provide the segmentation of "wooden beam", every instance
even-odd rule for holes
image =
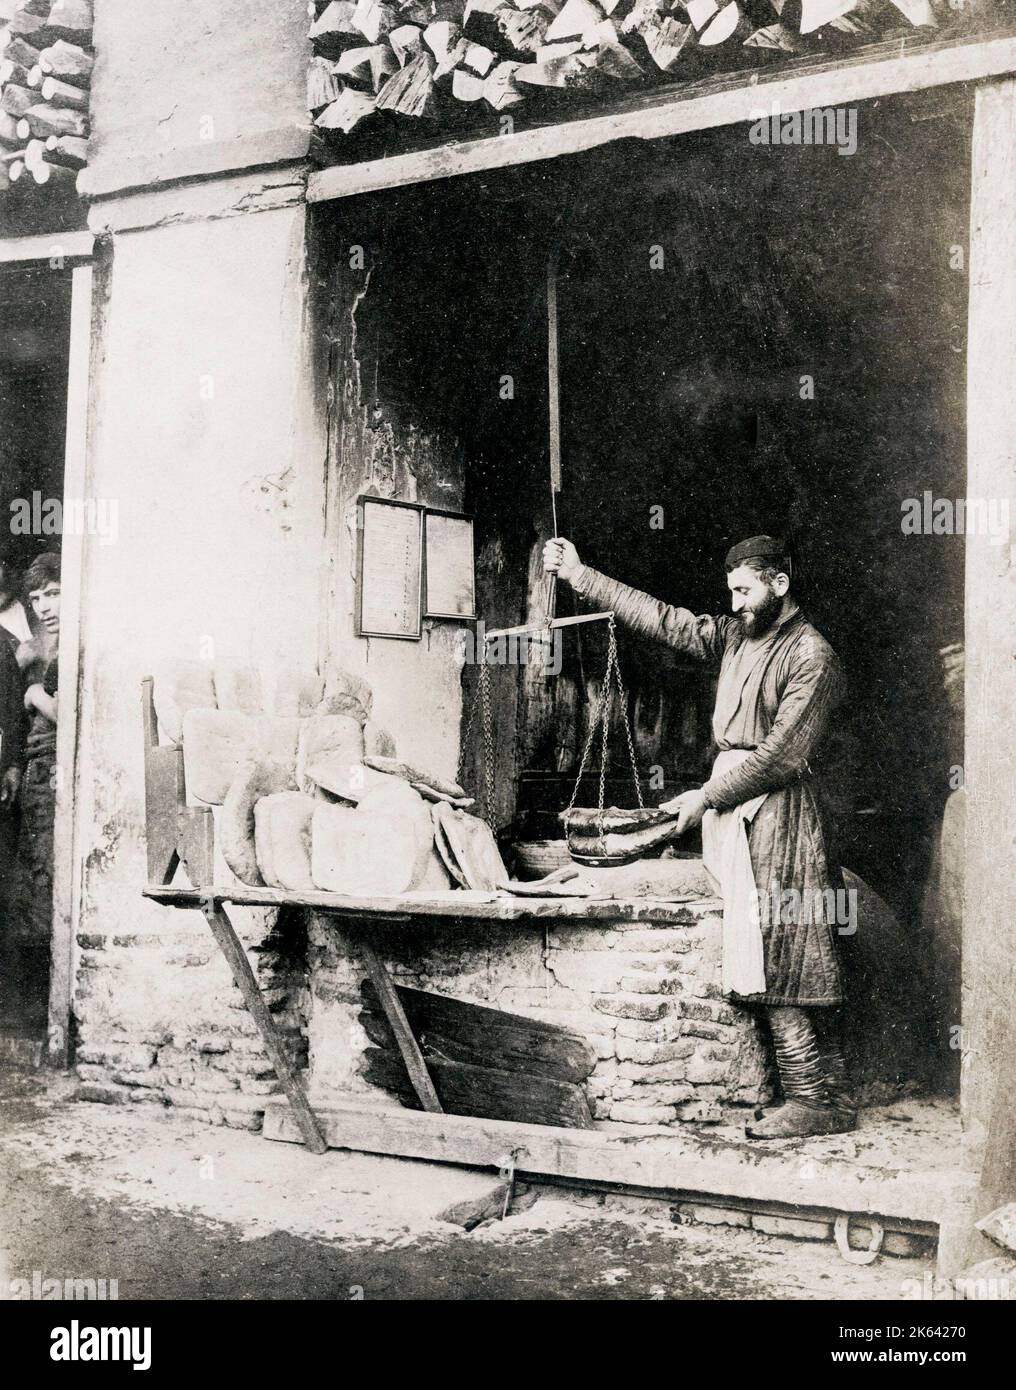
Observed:
[[[150,885],[141,891],[145,897],[168,906],[203,910],[206,902],[231,903],[239,906],[302,907],[326,913],[339,919],[372,920],[376,925],[403,927],[415,921],[432,919],[505,924],[532,921],[582,925],[601,921],[611,926],[623,923],[688,923],[690,911],[716,909],[716,899],[689,890],[685,897],[624,899],[550,898],[519,897],[456,890],[426,898],[405,895],[388,898],[358,898],[322,891],[293,892],[279,889],[211,886],[199,889],[176,885]]]
[[[56,786],[53,851],[53,914],[48,1011],[47,1060],[55,1067],[66,1068],[70,1059],[70,1026],[75,980],[75,941],[80,916],[83,875],[78,843],[82,803],[78,795],[81,703],[80,692],[85,573],[84,537],[73,528],[63,539],[61,562],[61,619],[58,655],[64,714],[57,722],[57,766],[65,771]],[[84,498],[90,494],[89,439],[89,406],[93,316],[93,269],[91,264],[78,264],[71,272],[71,302],[63,489],[65,498]],[[71,237],[22,239],[47,244],[45,259],[53,259],[56,242],[65,246]],[[0,244],[6,252],[13,243]],[[90,254],[92,238],[86,237]]]
[[[358,163],[326,168],[310,174],[307,201],[318,202],[557,157],[596,148],[621,139],[656,139],[753,120],[776,104],[782,113],[834,106],[958,83],[976,81],[1016,72],[1016,34],[1009,32],[997,37],[923,44],[901,54],[899,40],[872,46],[846,58],[813,62],[798,60],[785,67],[726,76],[636,98],[600,114],[517,131],[507,137],[498,134]]]
[[[0,262],[5,264],[34,261],[48,261],[62,259],[64,263],[83,260],[92,257],[94,239],[92,233],[85,231],[69,231],[67,232],[0,239]]]
[[[323,1154],[327,1147],[323,1132],[309,1105],[301,1080],[291,1063],[270,1012],[259,989],[245,950],[236,933],[228,916],[220,905],[208,902],[204,908],[205,918],[214,937],[227,962],[247,1008],[259,1029],[267,1053],[285,1094],[303,1142],[312,1153]]]
[[[969,1203],[975,1178],[957,1167],[917,1171],[818,1156],[802,1165],[800,1150],[782,1151],[716,1137],[701,1137],[671,1128],[634,1134],[629,1126],[610,1124],[589,1130],[390,1109],[351,1100],[347,1103],[328,1105],[317,1112],[330,1147],[483,1168],[500,1168],[513,1153],[517,1175],[523,1179],[545,1175],[573,1180],[612,1183],[655,1192],[721,1195],[756,1201],[773,1201],[938,1224]],[[271,1101],[266,1107],[263,1137],[271,1141],[299,1142],[299,1134],[285,1105]]]
[[[425,1112],[441,1113],[443,1109],[418,1043],[413,1033],[402,1004],[384,965],[367,932],[358,933],[357,943],[373,985],[390,1024],[414,1089]]]
[[[973,1142],[985,1144],[985,1155],[977,1217],[1015,1195],[1016,1115],[1012,1089],[1016,1078],[1016,1037],[1010,1025],[1016,980],[1016,886],[1012,874],[998,871],[1011,855],[1012,786],[1016,783],[1016,611],[1013,601],[1016,507],[1016,249],[1016,81],[1010,78],[977,89],[972,139],[967,352],[967,496],[1010,508],[1009,535],[968,534],[965,539],[965,715],[964,782],[966,789],[965,905],[963,936],[963,1058],[961,1100],[964,1122]],[[970,1231],[972,1256],[998,1253]]]

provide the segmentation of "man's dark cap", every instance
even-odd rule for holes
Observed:
[[[750,537],[734,545],[728,552],[725,559],[725,567],[730,570],[750,559],[782,560],[788,553],[784,539],[765,535]]]

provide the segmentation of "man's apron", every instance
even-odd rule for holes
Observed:
[[[766,992],[763,939],[760,922],[759,900],[753,871],[748,838],[750,825],[769,793],[763,793],[727,811],[706,810],[702,822],[703,861],[706,869],[716,884],[723,901],[722,946],[722,989],[725,994],[752,995]],[[717,754],[711,776],[724,775],[750,756],[750,749],[731,749]]]

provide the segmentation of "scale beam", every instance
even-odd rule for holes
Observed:
[[[544,633],[551,629],[557,629],[590,622],[611,620],[616,616],[612,610],[594,613],[553,619],[547,623],[536,625],[525,625],[506,629],[487,631],[484,635],[484,642],[508,636],[534,635]]]

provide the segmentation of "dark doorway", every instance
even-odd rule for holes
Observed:
[[[49,994],[52,915],[55,725],[24,704],[24,691],[45,681],[54,656],[54,637],[35,613],[23,586],[26,573],[41,554],[59,555],[61,549],[72,271],[35,262],[4,270],[0,277],[0,557],[4,591],[0,598],[0,640],[14,657],[21,722],[15,727],[15,702],[6,700],[0,757],[4,770],[14,762],[23,770],[17,800],[7,797],[0,814],[0,1036],[37,1041],[45,1038]]]

